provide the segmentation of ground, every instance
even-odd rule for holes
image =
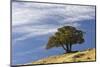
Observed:
[[[87,50],[75,52],[76,53],[68,53],[56,56],[53,56],[42,59],[39,60],[31,63],[32,64],[45,64],[58,63],[62,63],[75,62],[89,61],[95,61],[96,60],[95,55],[95,49],[87,49]]]

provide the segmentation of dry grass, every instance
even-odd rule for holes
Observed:
[[[31,63],[32,64],[45,64],[58,63],[62,63],[65,62],[63,63],[67,62],[65,63],[70,62],[75,62],[88,61],[95,61],[96,60],[95,57],[95,49],[89,49],[87,50],[78,52],[72,53],[63,54],[63,55],[54,56],[42,59]]]

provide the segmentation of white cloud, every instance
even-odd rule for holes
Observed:
[[[95,17],[95,7],[91,6],[82,6],[68,5],[64,5],[48,4],[37,3],[17,2],[13,2],[12,17],[12,23],[13,29],[13,33],[19,33],[24,34],[21,37],[15,38],[15,41],[19,41],[24,40],[31,37],[39,36],[51,33],[56,32],[58,27],[60,27],[64,25],[69,25],[77,27],[81,25],[80,24],[76,22],[79,21],[94,19]],[[56,22],[53,22],[54,21]]]
[[[25,32],[23,33],[28,32],[27,34],[23,35],[20,37],[15,39],[15,41],[20,40],[24,40],[28,38],[38,36],[47,34],[55,32],[57,29],[39,29],[41,30],[37,29],[33,29],[32,31],[32,29],[29,31],[22,31]]]

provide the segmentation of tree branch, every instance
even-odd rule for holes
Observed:
[[[66,52],[67,52],[67,50],[63,44],[61,44],[61,45]]]

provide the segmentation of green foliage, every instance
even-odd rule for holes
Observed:
[[[80,44],[84,42],[83,33],[83,31],[79,30],[74,27],[70,26],[63,26],[65,27],[58,28],[58,30],[53,36],[49,37],[48,43],[47,44],[46,49],[49,49],[55,47],[61,47],[62,46],[65,51],[66,49],[66,52],[72,51],[71,50],[72,45],[76,44]]]

